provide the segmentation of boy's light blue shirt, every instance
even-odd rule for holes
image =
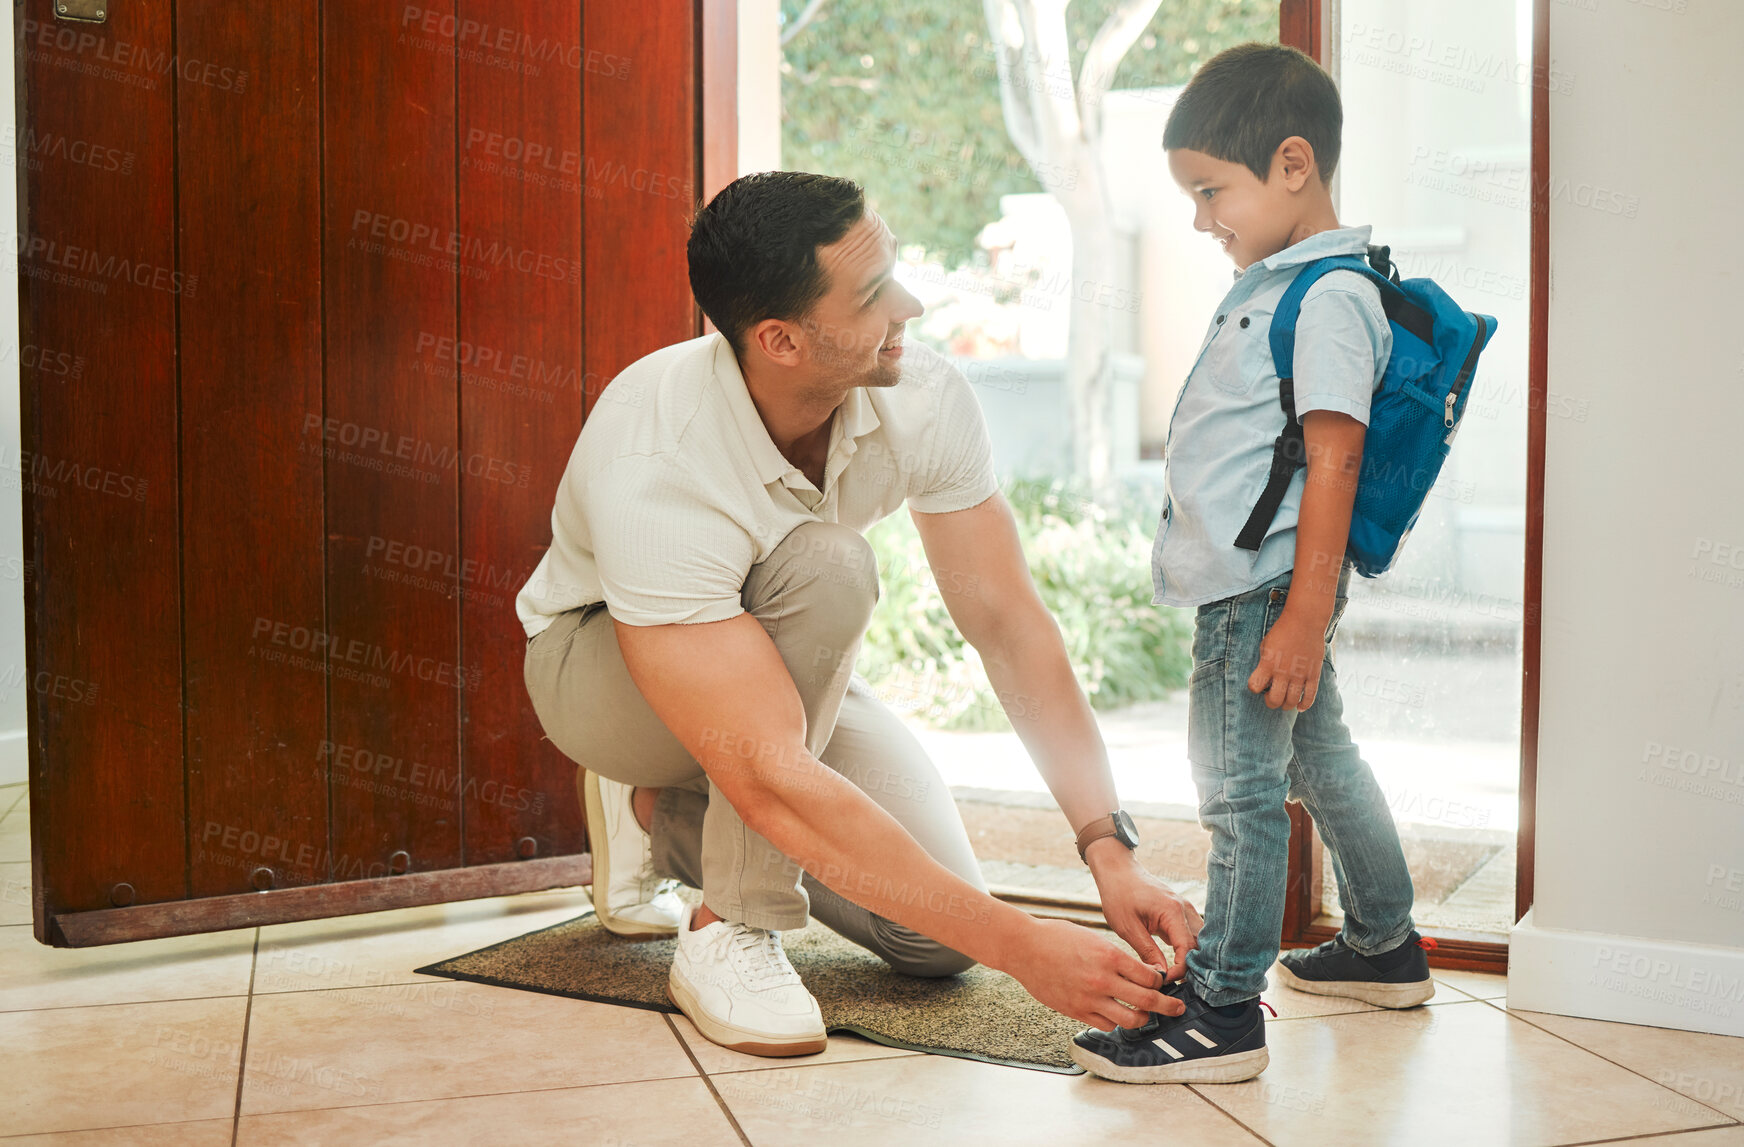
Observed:
[[[1233,545],[1267,482],[1275,439],[1285,425],[1268,334],[1275,307],[1303,264],[1332,255],[1365,255],[1370,226],[1323,231],[1237,272],[1234,285],[1217,308],[1198,357],[1178,397],[1165,446],[1165,503],[1152,553],[1154,605],[1196,606],[1252,589],[1294,566],[1297,522],[1307,470],[1297,471],[1258,552]],[[1294,396],[1298,417],[1312,410],[1338,410],[1367,425],[1371,396],[1383,377],[1392,341],[1377,285],[1356,272],[1331,271],[1306,292],[1299,312],[1294,357]]]

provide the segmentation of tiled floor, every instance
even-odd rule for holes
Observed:
[[[0,909],[0,1134],[10,1142],[97,1145],[354,1144],[772,1145],[1177,1143],[1182,1144],[1563,1144],[1640,1141],[1672,1147],[1744,1147],[1744,1041],[1507,1010],[1502,977],[1446,972],[1429,1006],[1399,1013],[1274,989],[1270,1069],[1242,1085],[1135,1087],[903,1052],[844,1037],[805,1061],[770,1061],[728,1052],[703,1041],[683,1018],[418,976],[408,969],[577,915],[588,905],[580,889],[75,951],[37,946],[28,923],[28,843],[20,785],[0,790]]]

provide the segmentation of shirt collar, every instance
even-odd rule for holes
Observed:
[[[1365,255],[1372,229],[1370,225],[1334,229],[1319,232],[1270,256],[1236,272],[1236,279],[1257,269],[1274,270],[1303,265],[1321,258],[1342,255]]]
[[[731,344],[717,332],[713,368],[759,477],[764,486],[790,475],[802,485],[810,486],[802,473],[783,456],[773,442],[752,400]],[[882,422],[862,386],[849,390],[834,415],[829,453],[831,459],[843,447],[850,456],[857,450],[857,440],[877,428]]]

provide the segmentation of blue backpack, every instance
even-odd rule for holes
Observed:
[[[1346,553],[1362,576],[1373,578],[1387,571],[1397,558],[1446,459],[1466,405],[1477,360],[1497,326],[1495,317],[1464,311],[1435,281],[1422,277],[1400,282],[1386,246],[1370,246],[1368,263],[1353,255],[1323,258],[1303,266],[1277,306],[1269,333],[1285,422],[1284,431],[1276,438],[1268,483],[1234,544],[1243,549],[1258,550],[1296,471],[1306,465],[1306,446],[1293,398],[1293,353],[1297,318],[1304,293],[1325,273],[1339,269],[1358,271],[1377,283],[1392,335],[1392,349],[1380,387],[1373,394]]]

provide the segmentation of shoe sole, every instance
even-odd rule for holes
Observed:
[[[1070,1043],[1070,1054],[1073,1061],[1093,1074],[1117,1082],[1143,1084],[1172,1083],[1235,1083],[1255,1078],[1269,1065],[1269,1050],[1264,1046],[1250,1051],[1177,1063],[1144,1067],[1121,1066],[1074,1043]]]
[[[677,927],[660,927],[618,917],[609,912],[605,901],[610,882],[608,833],[603,812],[603,804],[597,775],[583,768],[581,786],[593,866],[590,894],[598,921],[608,931],[622,938],[633,940],[666,939],[677,935]]]
[[[716,1019],[707,1013],[684,986],[669,977],[666,992],[667,999],[685,1015],[708,1040],[730,1050],[765,1057],[792,1057],[822,1052],[827,1047],[827,1034],[784,1037],[749,1031]]]
[[[1291,972],[1287,966],[1279,963],[1278,968],[1283,985],[1297,991],[1318,995],[1351,998],[1386,1008],[1399,1009],[1420,1005],[1433,997],[1436,991],[1433,979],[1396,984],[1358,981],[1315,981],[1303,979]]]

